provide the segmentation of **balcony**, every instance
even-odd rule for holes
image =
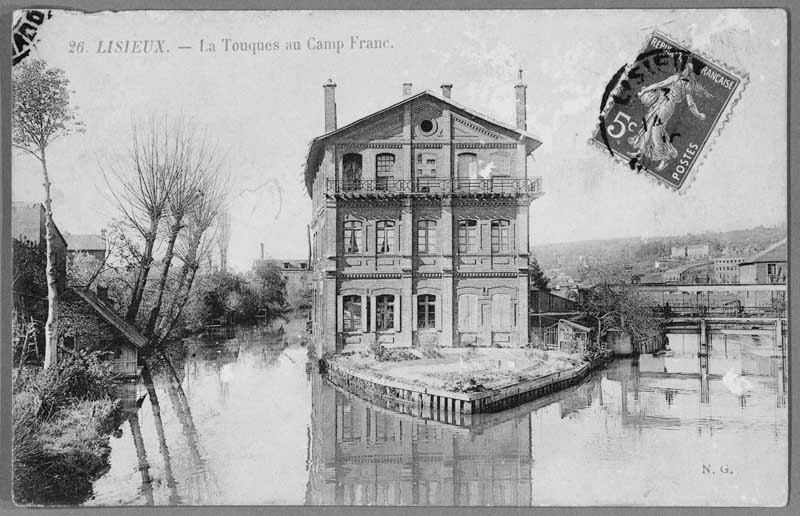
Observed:
[[[326,192],[333,195],[350,197],[411,195],[428,196],[456,195],[473,196],[482,196],[486,195],[511,197],[525,194],[537,197],[542,195],[542,177],[523,178],[500,178],[496,177],[485,179],[447,179],[431,178],[399,179],[381,178],[377,180],[362,180],[346,181],[330,179],[326,180]]]

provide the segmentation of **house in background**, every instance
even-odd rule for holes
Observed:
[[[46,220],[44,206],[40,203],[18,202],[12,202],[12,237],[21,241],[28,241],[46,248]],[[60,293],[64,291],[66,284],[67,242],[54,222],[55,231],[54,248],[56,259],[56,264],[58,287]]]
[[[67,243],[67,256],[69,258],[79,253],[84,253],[92,256],[101,262],[106,259],[107,249],[107,244],[105,239],[102,235],[92,234],[74,234],[66,233],[64,237]]]
[[[516,124],[496,121],[451,100],[452,84],[442,84],[441,94],[428,91],[412,94],[410,84],[403,84],[403,100],[338,129],[333,81],[324,84],[325,134],[312,140],[306,161],[305,181],[312,203],[313,332],[319,354],[363,349],[374,344],[388,346],[435,345],[449,346],[478,345],[528,346],[528,309],[529,279],[529,211],[531,202],[542,195],[541,178],[530,176],[528,159],[541,143],[526,131],[526,85],[520,80],[515,86]]]
[[[765,250],[739,264],[739,282],[745,284],[755,284],[786,283],[788,274],[787,259],[787,239],[783,239],[769,247]]]
[[[706,262],[693,263],[672,268],[664,271],[662,275],[666,283],[688,284],[705,284],[712,283],[715,276],[714,265],[714,261],[704,261]]]
[[[714,259],[715,278],[714,278],[716,283],[725,284],[734,284],[739,283],[739,265],[743,262],[747,260],[745,256],[741,255],[723,255]]]
[[[691,244],[693,245],[673,246],[671,249],[671,257],[681,259],[686,258],[690,259],[707,258],[710,256],[711,249],[709,244]]]
[[[278,269],[286,284],[286,291],[288,300],[294,305],[300,300],[304,291],[311,288],[312,278],[311,270],[309,269],[307,260],[265,259],[256,260],[256,266],[259,264],[268,264],[273,266]]]

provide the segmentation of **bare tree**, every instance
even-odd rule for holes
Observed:
[[[204,175],[203,188],[204,195],[199,197],[187,214],[186,230],[180,234],[176,247],[176,254],[183,264],[176,283],[175,295],[172,297],[172,301],[162,315],[154,341],[156,346],[169,336],[178,320],[189,298],[196,274],[202,262],[211,255],[214,244],[219,241],[215,229],[219,228],[218,219],[222,215],[228,192],[226,176],[222,174]]]
[[[46,150],[53,141],[76,131],[83,131],[83,126],[76,118],[76,109],[70,106],[69,82],[64,71],[58,68],[47,68],[45,61],[38,59],[28,59],[15,66],[13,73],[13,103],[12,146],[33,156],[41,163],[45,199],[46,274],[48,289],[48,314],[45,326],[45,352],[44,367],[48,368],[57,362],[58,295],[57,258],[54,246],[55,230],[53,219],[50,176],[48,171]]]
[[[176,171],[175,182],[167,204],[167,242],[165,254],[162,260],[162,267],[156,290],[156,298],[144,330],[145,336],[151,336],[156,326],[163,300],[168,277],[174,254],[176,240],[184,227],[186,217],[195,205],[202,202],[207,190],[219,176],[221,169],[221,162],[216,152],[216,148],[210,144],[206,131],[201,133],[192,128],[188,128],[183,131],[184,139],[178,150],[180,163]]]
[[[166,117],[152,117],[145,122],[133,123],[132,140],[128,153],[129,162],[102,168],[104,177],[114,202],[124,219],[142,238],[144,242],[126,314],[126,320],[135,323],[144,294],[153,260],[153,255],[160,226],[168,212],[170,198],[179,180],[184,158],[185,126],[180,120],[175,124]]]
[[[220,264],[220,271],[227,271],[227,261],[230,238],[230,214],[228,211],[224,211],[220,216],[217,226],[216,237],[216,246],[219,254]]]
[[[630,275],[627,267],[598,263],[585,265],[581,275],[581,282],[588,286],[581,293],[578,302],[582,309],[598,322],[597,339],[602,338],[611,328],[618,328],[627,332],[635,343],[647,342],[661,335],[660,322],[654,315],[651,307],[638,293],[636,287],[631,285],[629,279]]]

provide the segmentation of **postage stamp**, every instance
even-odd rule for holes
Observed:
[[[694,51],[659,32],[653,32],[631,65],[621,67],[606,86],[601,102],[601,112],[598,125],[591,140],[637,172],[646,172],[662,184],[677,191],[685,189],[715,137],[719,135],[732,109],[745,87],[747,76]]]

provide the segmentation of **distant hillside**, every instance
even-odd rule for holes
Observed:
[[[645,273],[653,270],[654,263],[661,258],[670,255],[671,247],[676,246],[696,244],[709,244],[712,256],[721,254],[725,248],[749,248],[753,253],[763,249],[787,236],[787,226],[783,224],[775,227],[758,226],[753,228],[723,232],[710,232],[677,236],[646,238],[628,238],[571,242],[533,246],[533,252],[543,270],[558,268],[565,274],[576,275],[581,260],[605,262],[630,267],[632,273]]]

